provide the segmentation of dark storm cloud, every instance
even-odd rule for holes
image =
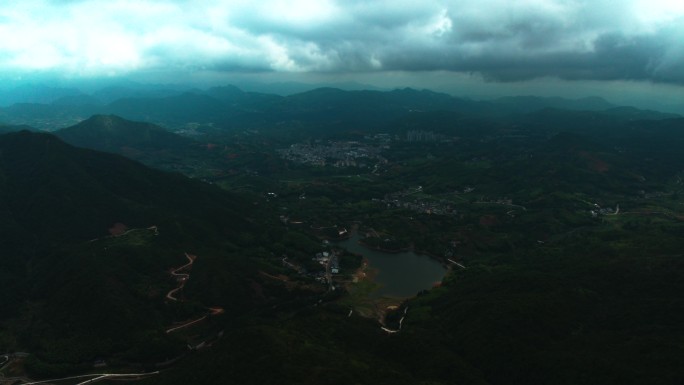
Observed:
[[[506,47],[492,51],[470,55],[457,47],[437,53],[418,47],[412,52],[387,50],[380,56],[384,69],[417,71],[436,70],[448,70],[480,73],[490,80],[505,81],[516,81],[548,76],[553,76],[570,80],[647,80],[666,82],[684,83],[683,61],[681,56],[671,56],[676,52],[667,43],[669,36],[654,35],[628,36],[618,33],[606,33],[593,39],[593,49],[586,52],[576,52],[571,50],[558,52],[534,52],[506,51]]]
[[[243,72],[249,71],[343,73],[362,71],[453,71],[482,74],[484,78],[495,81],[515,81],[546,77],[576,80],[640,80],[684,84],[684,6],[660,0],[521,0],[385,1],[330,0],[208,1],[199,2],[160,0],[143,2],[91,0],[70,1],[26,0],[17,5],[0,5],[0,68],[6,72],[61,71],[74,75],[129,73],[144,70]]]

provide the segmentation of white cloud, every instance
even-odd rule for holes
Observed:
[[[613,1],[609,0],[380,0],[376,1],[352,0],[186,1],[81,0],[75,1],[25,0],[0,4],[0,71],[23,73],[51,71],[74,75],[118,74],[144,70],[278,71],[289,72],[323,71],[438,70],[480,72],[489,78],[512,80],[548,76],[596,78],[635,78],[682,82],[684,77],[675,74],[684,59],[679,48],[683,35],[684,6],[676,2],[660,0]],[[616,56],[613,64],[605,58],[607,51]]]

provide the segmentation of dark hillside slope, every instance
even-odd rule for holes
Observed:
[[[203,165],[217,159],[222,160],[220,156],[211,157],[208,153],[211,149],[196,140],[172,132],[162,127],[150,123],[128,120],[115,115],[95,115],[77,124],[55,131],[54,134],[66,142],[75,146],[122,155],[126,157],[140,162],[150,167],[163,170],[177,172],[196,177],[198,165]]]
[[[73,126],[56,131],[56,135],[66,142],[76,146],[120,154],[171,151],[181,151],[192,147],[196,143],[191,140],[170,132],[154,124],[132,121],[113,115],[96,115]]]
[[[117,156],[73,147],[48,134],[36,134],[23,131],[0,136],[0,175],[4,187],[0,194],[0,206],[9,208],[9,216],[4,219],[18,223],[25,236],[42,244],[62,243],[74,240],[84,240],[108,234],[108,230],[114,223],[121,222],[130,227],[148,226],[179,216],[185,216],[190,219],[200,217],[216,224],[233,225],[220,218],[230,217],[236,219],[241,218],[235,199],[217,188],[179,175],[152,170],[136,162]]]
[[[211,256],[206,249],[220,250],[222,243],[238,244],[242,233],[254,233],[254,226],[245,219],[245,205],[242,199],[203,182],[151,169],[121,156],[73,147],[52,135],[21,131],[0,136],[0,268],[0,351],[19,350],[33,352],[35,360],[29,370],[46,375],[60,375],[88,365],[97,357],[110,357],[137,362],[158,362],[177,355],[186,344],[163,331],[179,318],[191,317],[198,312],[181,304],[175,307],[164,304],[164,297],[173,286],[167,269],[185,263],[185,251],[202,255],[201,263],[207,263],[214,257],[230,268],[224,279],[239,289],[244,286],[240,280],[249,276],[249,267],[239,259],[215,252]],[[244,307],[250,300],[236,289],[235,294],[245,299],[235,302]],[[121,235],[126,228],[135,230]]]
[[[25,130],[31,131],[35,130],[31,127],[26,125],[8,125],[0,124],[0,134]]]

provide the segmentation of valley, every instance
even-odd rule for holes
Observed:
[[[85,375],[101,380],[125,373],[160,373],[137,381],[142,384],[233,383],[348,383],[443,384],[582,383],[587,378],[630,384],[674,384],[680,379],[684,336],[681,240],[684,229],[682,191],[684,120],[671,114],[618,110],[611,105],[579,112],[571,101],[529,99],[474,102],[426,91],[357,92],[323,89],[285,97],[220,88],[142,101],[112,101],[121,115],[95,115],[67,128],[50,125],[50,133],[21,131],[0,136],[0,194],[2,269],[0,352],[30,351],[0,368],[5,378],[29,377],[34,381]],[[12,124],[32,124],[10,109],[1,111]]]

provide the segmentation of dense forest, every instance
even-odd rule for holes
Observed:
[[[345,91],[327,88],[284,97],[221,87],[202,91],[47,104],[2,108],[0,146],[0,326],[0,353],[24,352],[0,368],[3,377],[46,379],[101,372],[159,373],[139,380],[145,384],[276,383],[321,384],[676,384],[684,382],[684,265],[681,252],[683,234],[684,120],[676,115],[616,106],[601,99],[509,98],[480,103],[428,91]],[[355,231],[366,247],[387,252],[412,250],[448,267],[441,282],[408,298],[376,297],[373,265],[366,258],[335,246]],[[339,260],[339,273],[331,274],[332,256]],[[84,114],[101,114],[70,124]]]

